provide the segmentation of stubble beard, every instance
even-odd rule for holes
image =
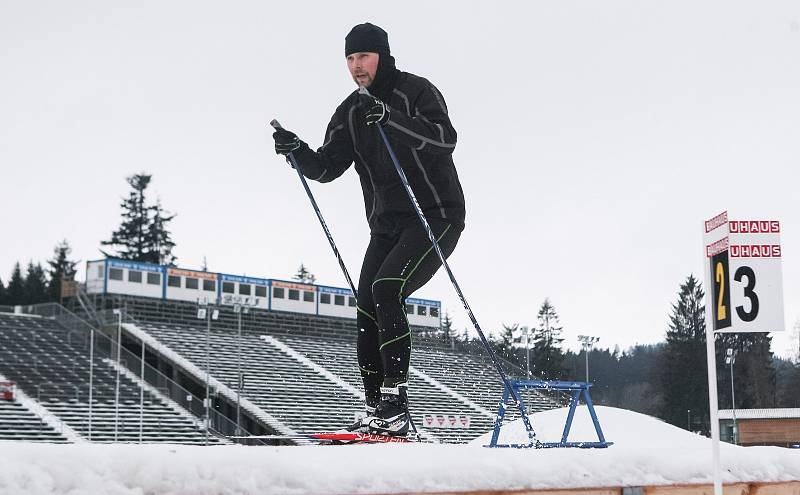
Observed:
[[[365,74],[366,76],[366,81],[363,85],[356,76],[353,76],[353,79],[357,86],[362,87],[369,88],[373,82],[373,78],[368,75],[370,74]]]

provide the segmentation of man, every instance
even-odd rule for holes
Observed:
[[[409,199],[378,130],[379,125],[385,130],[402,167],[445,256],[453,252],[464,226],[465,212],[464,197],[452,158],[457,133],[451,125],[444,99],[436,88],[424,78],[398,70],[390,53],[387,33],[378,26],[367,23],[355,26],[345,38],[345,54],[349,71],[356,85],[368,88],[371,97],[354,91],[337,108],[327,128],[324,144],[315,152],[292,132],[281,129],[274,133],[276,153],[292,153],[304,175],[313,180],[328,182],[340,176],[354,162],[362,187],[370,236],[359,279],[357,301],[357,354],[366,397],[366,417],[347,429],[390,435],[406,435],[410,419],[407,404],[408,370],[412,343],[404,302],[406,298],[430,280],[441,263]]]

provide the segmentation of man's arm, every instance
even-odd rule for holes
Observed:
[[[326,131],[324,144],[315,152],[304,141],[299,141],[299,147],[292,152],[303,174],[309,179],[321,182],[329,182],[341,176],[353,162],[353,149],[352,142],[345,126],[344,121],[341,117],[343,104],[337,110],[331,120]]]
[[[388,119],[383,126],[397,139],[404,144],[424,152],[438,154],[451,154],[456,146],[457,134],[450,121],[444,100],[440,92],[430,82],[424,81],[425,87],[413,103],[413,107],[409,111],[415,116],[410,117],[398,109],[391,109],[388,113]]]

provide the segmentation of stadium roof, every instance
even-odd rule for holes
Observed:
[[[735,409],[737,419],[800,419],[800,408],[771,408],[767,409]],[[719,410],[719,419],[733,419],[733,411],[729,409],[724,410]]]

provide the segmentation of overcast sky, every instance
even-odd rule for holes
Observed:
[[[800,4],[796,1],[735,1],[315,2],[19,2],[0,0],[0,212],[4,233],[0,248],[0,277],[7,283],[14,261],[46,260],[59,240],[66,237],[79,260],[100,258],[99,245],[119,223],[119,200],[129,192],[125,177],[142,170],[154,175],[150,193],[178,215],[171,225],[180,266],[195,269],[206,256],[210,270],[277,278],[289,278],[302,261],[325,285],[346,285],[296,175],[274,152],[267,122],[275,117],[314,147],[321,145],[325,127],[338,103],[355,87],[344,65],[343,38],[353,25],[367,20],[386,28],[398,67],[429,78],[444,93],[459,140],[454,156],[467,201],[467,227],[450,263],[483,329],[499,329],[502,322],[534,325],[538,308],[548,296],[561,317],[567,345],[575,348],[577,334],[599,335],[603,348],[662,341],[679,286],[691,272],[702,279],[702,221],[727,208],[735,218],[773,218],[781,220],[786,331],[775,339],[774,351],[787,355],[800,313],[800,206],[798,199],[800,152]],[[356,277],[369,236],[359,184],[353,168],[335,182],[311,185],[351,273]],[[441,300],[460,330],[470,324],[445,275],[441,272],[415,296]]]

